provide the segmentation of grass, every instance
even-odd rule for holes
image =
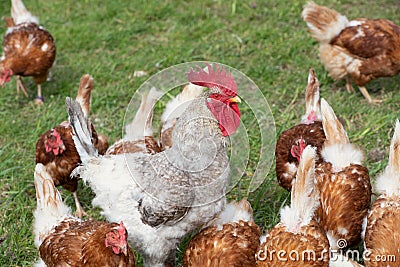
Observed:
[[[33,103],[36,89],[29,78],[25,79],[30,90],[29,98],[15,96],[15,80],[8,84],[0,92],[0,189],[0,266],[30,266],[37,259],[37,251],[33,244],[32,227],[32,212],[36,206],[33,173],[35,161],[35,145],[38,135],[67,118],[64,105],[65,96],[75,96],[80,77],[89,72],[95,79],[95,89],[92,102],[92,117],[98,131],[109,136],[111,142],[120,137],[125,110],[134,92],[149,76],[137,78],[133,74],[135,70],[144,70],[151,75],[167,67],[180,63],[200,60],[221,62],[237,69],[249,76],[258,86],[268,101],[274,117],[277,134],[297,123],[304,109],[304,90],[309,68],[313,66],[322,85],[321,93],[332,105],[336,113],[344,119],[350,139],[365,149],[367,157],[366,165],[373,179],[386,165],[390,138],[395,120],[399,116],[400,98],[398,91],[399,77],[375,80],[367,85],[373,97],[384,99],[383,105],[369,106],[359,92],[352,94],[347,93],[342,82],[334,83],[328,76],[318,59],[317,44],[309,35],[300,15],[302,7],[306,1],[260,1],[226,1],[216,0],[194,1],[125,1],[121,0],[107,1],[92,0],[76,1],[63,1],[25,0],[25,5],[55,37],[57,44],[57,64],[53,71],[53,81],[44,84],[45,106],[38,108]],[[279,222],[279,209],[288,202],[288,193],[278,186],[273,167],[258,190],[248,196],[254,208],[256,222],[265,232]],[[362,17],[385,17],[400,25],[399,2],[394,0],[378,1],[338,1],[331,0],[318,2],[334,7],[351,18]],[[230,199],[246,196],[249,178],[258,159],[257,151],[260,141],[256,134],[249,140],[252,151],[247,174],[229,194]],[[92,195],[88,188],[78,191],[83,204],[92,216],[97,216],[99,210],[90,208]],[[2,1],[0,5],[1,15],[9,15],[9,1]],[[64,197],[69,205],[74,206],[72,195],[62,191]],[[249,126],[255,122],[245,116],[244,125]],[[5,32],[5,26],[0,24],[0,32]]]

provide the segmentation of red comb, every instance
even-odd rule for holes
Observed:
[[[224,67],[216,64],[216,68],[215,72],[211,65],[207,63],[207,69],[208,73],[197,65],[197,73],[193,68],[186,74],[188,81],[196,85],[208,87],[208,88],[217,87],[221,89],[225,94],[232,97],[236,96],[238,92],[237,85],[235,81],[230,72],[227,72]]]
[[[122,221],[121,221],[119,226],[118,231],[120,235],[124,235],[126,230],[126,229]]]

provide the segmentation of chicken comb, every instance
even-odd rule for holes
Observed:
[[[121,236],[124,235],[125,235],[126,229],[122,221],[121,221],[119,225],[118,231]]]
[[[192,67],[186,75],[189,82],[193,84],[210,88],[216,87],[220,88],[222,92],[229,96],[235,97],[238,92],[237,85],[231,73],[226,71],[225,68],[217,64],[216,64],[216,69],[215,71],[211,64],[206,63],[207,67],[207,72],[198,66],[197,67],[197,73]]]

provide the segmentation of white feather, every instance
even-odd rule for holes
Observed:
[[[23,23],[32,23],[39,24],[39,22],[38,18],[34,16],[27,10],[22,1],[23,0],[12,0],[11,13],[11,15],[14,21],[15,25],[17,25]]]
[[[376,183],[376,192],[390,196],[396,195],[400,195],[400,135],[400,124],[398,120],[396,120],[395,130],[392,138],[390,148],[388,165],[380,176],[378,176]]]
[[[333,166],[334,171],[339,171],[348,166],[352,163],[361,165],[364,159],[364,155],[362,151],[355,145],[351,144],[332,144],[334,145],[324,146],[321,151],[321,155],[324,161],[332,163],[332,168]]]

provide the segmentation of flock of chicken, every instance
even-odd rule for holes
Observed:
[[[206,69],[192,69],[186,74],[188,83],[179,94],[168,103],[161,118],[162,126],[159,138],[154,137],[152,125],[154,105],[162,95],[155,87],[143,94],[141,104],[132,122],[126,125],[124,137],[109,147],[107,137],[97,133],[89,118],[93,78],[89,75],[83,75],[75,100],[67,97],[66,102],[69,118],[40,136],[36,146],[36,165],[34,175],[37,203],[34,213],[34,235],[40,258],[35,266],[135,266],[135,256],[130,245],[142,255],[145,266],[175,266],[175,250],[184,237],[201,229],[190,241],[184,254],[183,266],[361,266],[343,255],[343,251],[358,245],[363,240],[369,258],[364,260],[365,266],[399,266],[400,233],[396,228],[400,223],[400,125],[397,120],[391,145],[388,166],[377,179],[376,190],[381,195],[371,207],[372,190],[368,170],[364,165],[362,149],[350,142],[346,132],[329,104],[319,96],[319,82],[311,69],[305,94],[306,111],[299,124],[281,133],[276,145],[276,173],[279,184],[291,193],[291,204],[281,209],[281,221],[263,237],[254,221],[251,205],[246,199],[236,202],[226,203],[225,190],[230,175],[227,137],[235,133],[240,123],[240,116],[238,90],[234,77],[222,67],[207,65]],[[396,75],[400,70],[400,28],[387,20],[349,20],[335,11],[309,2],[301,13],[314,37],[320,42],[320,57],[333,79],[347,79],[346,88],[351,91],[351,77],[369,102],[380,102],[371,98],[364,86],[369,81],[378,77]],[[3,42],[3,54],[0,65],[0,84],[8,83],[11,75],[17,75],[17,90],[27,93],[20,76],[32,76],[38,87],[37,103],[43,103],[41,84],[46,80],[55,59],[56,50],[53,38],[38,22],[19,0],[12,0],[11,18],[6,19],[8,29]],[[82,179],[95,193],[92,204],[101,208],[103,216],[110,222],[80,219],[85,215],[77,195],[78,179]],[[55,186],[60,186],[73,193],[76,205],[75,216],[64,202]],[[394,256],[394,262],[378,261],[385,256]]]

